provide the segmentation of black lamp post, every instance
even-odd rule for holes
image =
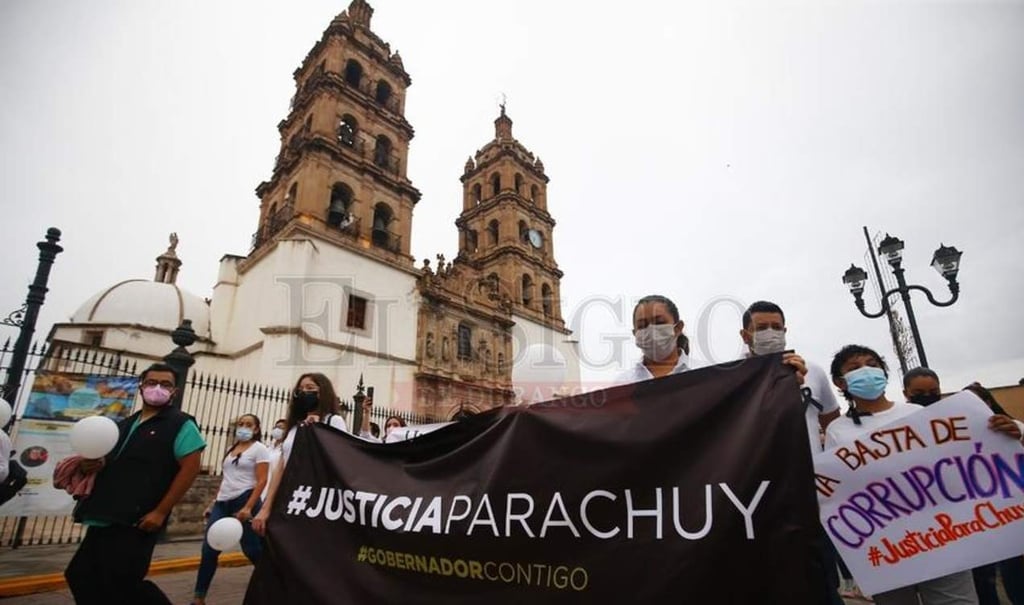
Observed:
[[[882,309],[876,313],[866,312],[863,297],[864,286],[868,278],[867,272],[853,264],[844,274],[843,281],[853,294],[857,308],[867,318],[880,318],[890,310],[889,296],[899,293],[903,300],[919,360],[923,368],[928,365],[910,298],[910,291],[917,290],[923,292],[931,304],[940,307],[950,306],[958,300],[960,287],[956,279],[962,253],[955,248],[942,245],[934,253],[931,265],[947,280],[947,284],[952,296],[948,301],[937,301],[928,288],[918,285],[910,285],[906,283],[902,261],[903,241],[886,233],[885,238],[880,242],[878,252],[889,262],[897,281],[897,287],[883,293],[881,299]]]
[[[16,408],[30,345],[35,329],[40,309],[44,303],[51,268],[57,255],[64,250],[58,243],[62,232],[56,228],[48,228],[44,241],[36,243],[40,253],[34,282],[29,286],[25,305],[0,323],[19,328],[19,332],[12,355],[6,381],[2,388],[4,397],[12,407]],[[11,418],[4,430],[9,431],[15,420],[16,413],[12,413]]]
[[[175,394],[171,405],[180,410],[183,402],[183,397],[189,370],[195,364],[195,357],[186,349],[197,341],[197,336],[189,319],[184,319],[180,325],[171,334],[172,342],[178,346],[164,357],[164,362],[175,369],[177,376]]]

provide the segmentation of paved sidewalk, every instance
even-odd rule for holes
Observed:
[[[65,545],[25,546],[15,549],[8,546],[0,547],[0,581],[15,577],[62,573],[77,549],[79,544],[69,544]],[[154,553],[153,561],[167,560],[198,556],[200,552],[202,536],[194,536],[157,544]]]
[[[252,570],[250,564],[242,567],[222,568],[218,570],[207,597],[207,602],[211,605],[241,605]],[[189,604],[195,579],[195,570],[157,576],[151,578],[168,596],[174,604]],[[0,599],[2,605],[70,605],[74,602],[68,590],[64,590]]]

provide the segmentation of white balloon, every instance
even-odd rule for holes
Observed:
[[[241,523],[236,517],[224,517],[211,525],[207,533],[207,542],[214,549],[220,551],[226,550],[238,544],[243,534],[243,528]]]
[[[103,416],[91,416],[82,419],[75,423],[70,432],[70,443],[74,451],[85,458],[90,459],[101,458],[110,452],[116,444],[119,436],[118,428],[115,422]]]
[[[553,399],[560,393],[567,379],[568,367],[565,357],[550,344],[534,344],[529,346],[518,357],[512,371],[512,381],[515,389],[521,400],[528,404]]]
[[[0,430],[7,424],[11,417],[12,413],[12,408],[10,404],[4,399],[0,398]]]

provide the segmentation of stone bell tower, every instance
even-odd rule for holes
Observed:
[[[415,132],[404,116],[406,91],[411,82],[398,53],[369,29],[373,10],[364,0],[353,0],[347,10],[335,18],[295,72],[296,91],[287,117],[278,125],[282,143],[271,178],[256,188],[261,201],[259,226],[252,240],[256,252],[296,220],[331,241],[393,264],[411,268],[410,244],[413,209],[421,195],[406,176],[409,144]]]
[[[507,294],[512,303],[514,313],[554,329],[564,329],[560,301],[560,280],[562,276],[554,256],[553,235],[555,222],[547,210],[547,178],[542,161],[512,136],[512,122],[502,104],[500,116],[495,120],[495,137],[467,161],[461,179],[463,186],[463,210],[456,223],[459,230],[460,250],[458,259],[476,268],[483,276],[495,281],[500,291]]]

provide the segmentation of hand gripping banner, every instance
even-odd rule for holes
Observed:
[[[400,444],[371,444],[321,424],[300,429],[269,520],[268,547],[252,576],[245,603],[377,603],[514,604],[622,602],[629,603],[818,603],[823,575],[815,555],[820,532],[803,405],[793,372],[772,355],[527,407],[498,408]]]

